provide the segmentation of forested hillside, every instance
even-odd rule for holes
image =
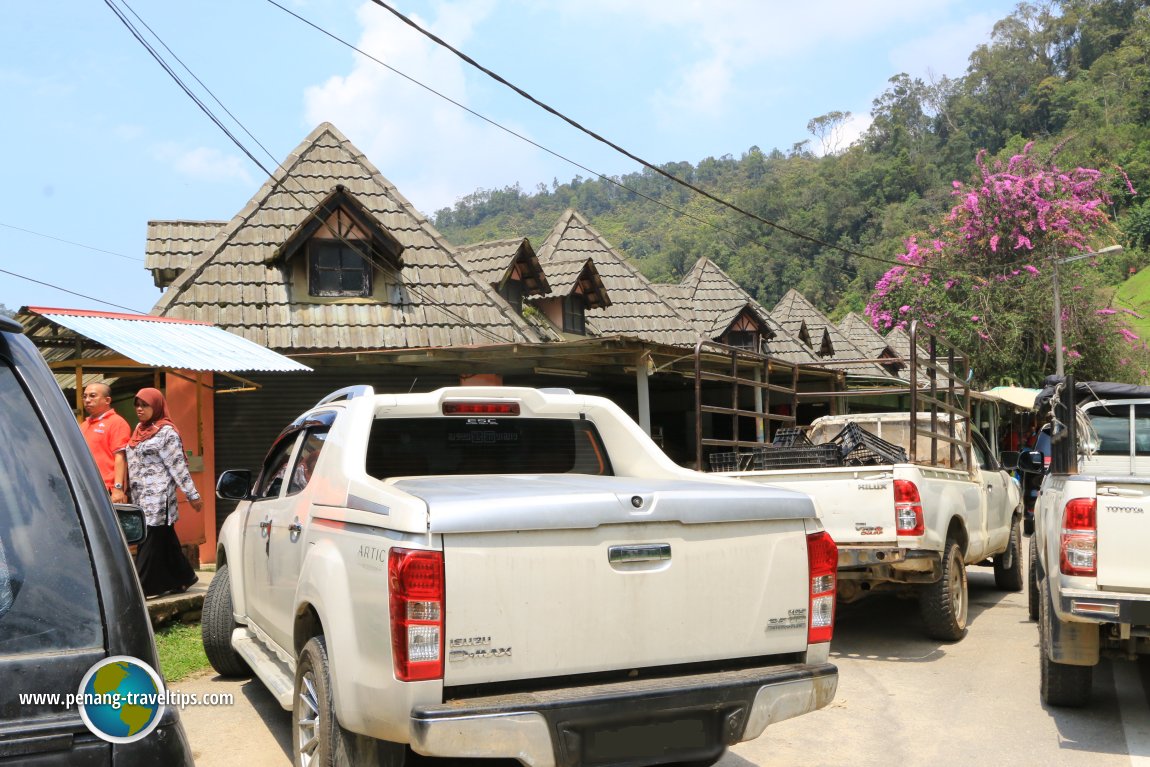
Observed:
[[[564,208],[576,208],[652,280],[677,281],[700,255],[710,257],[768,307],[793,287],[836,318],[863,307],[875,284],[911,235],[928,230],[953,205],[952,182],[974,179],[976,152],[985,148],[992,157],[1007,157],[1035,141],[1034,154],[1057,154],[1060,168],[1082,166],[1112,172],[1112,211],[1126,239],[1126,252],[1105,261],[1113,284],[1144,263],[1150,240],[1150,5],[1150,0],[1069,0],[1044,4],[1020,4],[1013,14],[997,23],[990,41],[973,51],[964,77],[929,83],[897,73],[872,107],[873,124],[857,143],[835,153],[816,152],[848,114],[812,115],[809,138],[785,149],[752,147],[724,157],[669,164],[664,169],[767,220],[877,260],[847,254],[799,238],[719,206],[649,170],[608,180],[579,178],[528,193],[518,187],[478,191],[434,216],[434,224],[454,243],[461,245],[510,236],[528,236],[537,247]]]

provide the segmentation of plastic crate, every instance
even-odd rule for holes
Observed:
[[[737,470],[737,453],[729,452],[731,453],[713,453],[708,456],[709,472],[728,472]]]
[[[808,446],[812,445],[805,431],[802,427],[780,427],[775,433],[771,444],[776,447],[785,447]]]
[[[758,449],[754,452],[753,469],[760,470],[818,468],[832,468],[842,465],[840,449],[838,445],[828,443],[819,445],[802,445],[787,447],[777,447],[771,446]]]
[[[842,465],[851,466],[886,465],[907,462],[906,450],[899,446],[881,439],[867,431],[853,422],[848,422],[840,432],[826,444],[836,445],[840,451]]]

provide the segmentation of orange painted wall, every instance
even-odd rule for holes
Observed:
[[[181,435],[185,451],[191,463],[202,458],[202,470],[191,472],[192,479],[204,500],[204,509],[197,513],[179,492],[179,519],[176,524],[176,532],[182,544],[200,544],[200,563],[215,563],[216,529],[214,432],[215,428],[212,376],[209,372],[199,374],[199,387],[194,381],[198,373],[180,370],[180,375],[167,374],[164,392],[172,419]],[[197,387],[200,393],[198,409],[199,419],[197,424]]]

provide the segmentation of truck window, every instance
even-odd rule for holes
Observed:
[[[1130,455],[1131,417],[1133,421],[1135,448],[1137,455],[1150,455],[1150,404],[1116,404],[1092,408],[1088,412],[1091,424],[1098,438],[1094,451],[1100,455]]]
[[[291,477],[286,495],[293,495],[304,489],[310,480],[320,453],[326,442],[329,426],[325,426],[308,430],[291,473]]]
[[[43,423],[11,368],[0,361],[0,433],[9,437],[0,441],[0,657],[103,647],[104,637],[93,567],[66,469],[62,465]]]
[[[282,491],[284,477],[287,473],[288,462],[300,432],[296,432],[280,439],[273,447],[265,460],[263,468],[252,495],[254,499],[271,498],[278,497]]]
[[[586,421],[517,417],[513,418],[379,418],[373,423],[366,459],[366,469],[369,475],[382,479],[397,476],[491,474],[575,474],[609,475],[613,473],[606,451],[594,426]]]

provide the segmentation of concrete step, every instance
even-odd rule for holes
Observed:
[[[199,580],[184,593],[147,598],[146,604],[154,630],[171,622],[199,623],[204,598],[211,580],[214,575],[214,570],[201,569],[196,571]]]

